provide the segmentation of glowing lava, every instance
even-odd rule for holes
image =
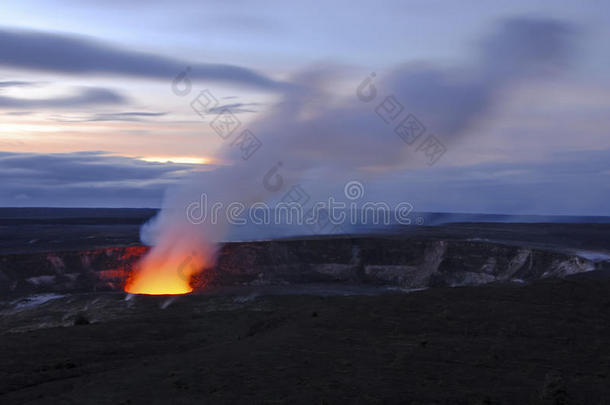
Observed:
[[[129,281],[125,287],[125,291],[129,293],[136,294],[161,295],[169,295],[184,294],[192,292],[192,288],[189,284],[189,282],[172,276],[162,269],[154,272],[155,276],[150,276],[142,277],[138,275],[134,279]]]
[[[136,294],[159,295],[174,295],[191,293],[193,289],[190,284],[191,277],[198,272],[198,267],[192,256],[188,256],[184,259],[180,261],[168,259],[162,260],[156,260],[153,255],[148,255],[139,263],[137,271],[130,277],[125,286],[124,290],[129,293]]]

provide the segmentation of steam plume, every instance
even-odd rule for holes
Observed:
[[[166,260],[176,264],[195,252],[198,259],[193,262],[197,269],[214,264],[215,244],[226,236],[227,226],[221,215],[216,225],[208,221],[195,225],[186,220],[185,209],[204,193],[219,202],[239,201],[245,204],[272,199],[305,176],[322,180],[373,176],[414,164],[408,159],[409,147],[392,134],[386,123],[374,112],[374,108],[388,95],[392,95],[410,112],[416,115],[423,124],[450,145],[468,133],[469,129],[483,121],[496,105],[506,90],[519,81],[536,79],[537,75],[555,73],[568,62],[574,30],[563,22],[541,19],[512,19],[501,24],[496,32],[482,42],[470,66],[454,71],[432,65],[406,64],[396,67],[386,75],[366,84],[377,96],[373,102],[362,101],[352,93],[349,97],[338,95],[332,91],[342,72],[336,67],[317,67],[295,75],[291,86],[285,89],[280,100],[267,114],[248,126],[263,142],[262,148],[248,161],[240,160],[238,151],[227,142],[221,153],[222,159],[232,161],[234,165],[192,176],[182,186],[167,193],[163,209],[142,231],[143,240],[154,245],[148,260]],[[145,268],[143,272],[156,270]]]

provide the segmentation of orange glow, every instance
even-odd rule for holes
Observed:
[[[147,256],[140,262],[137,270],[128,280],[124,288],[125,292],[135,294],[158,295],[174,295],[191,293],[193,289],[190,284],[191,277],[199,270],[195,263],[192,256],[188,256],[182,260],[155,260],[154,257]]]
[[[141,277],[137,277],[125,286],[125,291],[134,294],[159,295],[173,295],[184,294],[192,292],[192,288],[187,281],[183,280],[178,277],[170,277],[162,271],[158,271],[154,273],[161,273],[154,276]]]

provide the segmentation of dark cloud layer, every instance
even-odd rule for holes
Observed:
[[[122,112],[102,113],[94,114],[81,118],[73,118],[59,117],[55,118],[55,121],[60,122],[97,122],[110,121],[133,122],[149,121],[149,120],[167,115],[167,112],[145,112],[132,111],[128,112]]]
[[[250,107],[259,105],[259,103],[233,103],[231,104],[226,104],[217,106],[209,109],[209,113],[216,114],[222,113],[224,110],[228,110],[232,113],[257,112],[256,110]]]
[[[9,87],[13,87],[30,86],[35,84],[34,82],[24,81],[0,81],[0,88]]]
[[[78,93],[74,95],[57,97],[44,99],[29,99],[4,96],[0,96],[0,108],[45,109],[51,108],[55,109],[80,107],[98,105],[109,105],[123,104],[127,101],[123,96],[116,92],[108,89],[100,88],[81,88]]]
[[[0,182],[3,186],[0,190],[0,206],[158,206],[167,186],[173,184],[184,172],[194,169],[193,165],[147,162],[136,159],[111,155],[101,152],[86,152],[51,154],[8,153],[0,151]]]
[[[191,66],[190,78],[227,82],[270,89],[282,87],[280,83],[250,69],[226,64],[198,64],[157,55],[119,48],[100,42],[73,35],[64,35],[46,32],[5,30],[0,30],[0,66],[68,74],[87,74],[116,75],[167,80],[171,80],[187,66]]]
[[[419,210],[451,212],[477,212],[521,214],[592,215],[609,215],[607,204],[610,192],[610,149],[602,151],[575,152],[556,155],[553,159],[536,163],[485,163],[462,167],[430,168],[397,172],[377,182],[366,182],[367,199],[390,202],[409,201]],[[0,206],[90,206],[159,207],[163,196],[168,187],[177,185],[185,172],[193,171],[194,165],[149,162],[97,152],[85,152],[53,154],[0,153]],[[330,195],[341,195],[343,183],[329,184],[328,195],[314,194],[314,198],[325,199]],[[306,180],[306,188],[311,191],[314,180]],[[208,172],[207,176],[214,176],[214,172]]]
[[[551,19],[531,18],[514,18],[506,21],[502,24],[494,35],[484,39],[481,44],[481,57],[486,68],[482,75],[488,80],[498,80],[517,76],[546,74],[567,66],[578,57],[575,40],[579,37],[579,28],[565,22]]]
[[[91,121],[109,121],[107,120],[116,121],[123,120],[127,121],[140,119],[145,118],[159,117],[168,114],[164,112],[120,112],[118,113],[108,113],[98,114],[91,118]]]
[[[610,149],[595,151],[584,151],[556,154],[550,159],[538,162],[518,163],[483,163],[464,167],[438,168],[429,168],[415,171],[411,170],[392,176],[385,186],[388,198],[407,198],[417,207],[425,207],[430,211],[492,213],[524,214],[581,215],[594,215],[609,216],[610,212],[607,202],[610,197]],[[408,194],[400,196],[393,190],[399,190],[402,184],[408,184]]]

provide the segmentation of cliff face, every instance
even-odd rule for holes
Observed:
[[[576,256],[537,249],[483,242],[453,241],[368,237],[228,243],[220,249],[216,267],[203,271],[194,282],[199,288],[206,285],[271,284],[325,282],[337,282],[388,285],[407,288],[421,288],[435,286],[475,285],[498,281],[531,281],[546,277],[560,277],[596,269],[603,265]],[[148,251],[147,247],[134,246],[81,251],[25,254],[0,256],[0,291],[1,295],[41,292],[120,290],[142,256]]]
[[[531,281],[545,277],[562,277],[572,274],[594,270],[600,266],[596,263],[576,256],[529,248],[482,242],[450,241],[437,241],[409,239],[360,238],[305,240],[226,244],[221,251],[216,268],[206,271],[203,275],[206,281],[213,284],[307,282],[317,281],[322,282],[334,281],[383,284],[411,288],[438,286],[475,285],[498,281]]]
[[[109,248],[81,251],[53,252],[26,254],[16,254],[0,256],[0,294],[15,294],[41,292],[88,291],[120,290],[137,262],[149,248],[141,245],[121,248]]]

